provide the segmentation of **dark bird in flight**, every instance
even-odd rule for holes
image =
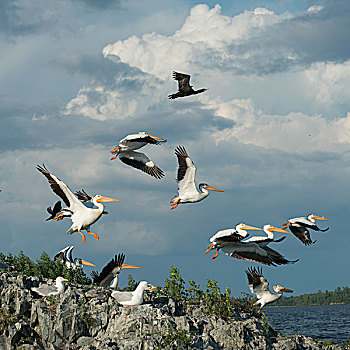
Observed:
[[[176,98],[188,96],[198,94],[206,91],[209,89],[204,89],[194,90],[192,86],[189,84],[191,76],[187,74],[175,72],[174,70],[173,74],[173,78],[178,81],[178,92],[174,94],[169,95],[168,98],[171,99],[176,99]]]
[[[47,208],[47,212],[51,215],[50,217],[45,220],[48,221],[52,219],[56,218],[57,214],[61,212],[62,208],[61,201],[57,201],[53,207],[54,208],[49,207]]]

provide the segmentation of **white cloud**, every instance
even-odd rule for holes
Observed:
[[[256,108],[250,99],[242,100],[236,99],[229,101],[223,102],[218,99],[209,101],[202,109],[211,109],[216,116],[231,120],[235,122],[234,127],[214,132],[213,137],[217,142],[234,140],[244,144],[252,144],[260,147],[269,148],[274,148],[289,152],[308,152],[317,150],[322,151],[327,151],[342,152],[350,149],[350,113],[345,117],[334,120],[329,120],[320,115],[308,115],[301,113],[290,113],[286,115],[269,115]]]
[[[308,84],[313,87],[312,91],[316,96],[317,100],[324,105],[328,105],[336,103],[343,103],[350,100],[350,89],[349,85],[350,77],[350,60],[343,63],[330,63],[322,62],[313,64],[310,68],[305,70],[304,74]]]
[[[192,8],[189,16],[182,27],[171,36],[165,36],[154,33],[144,34],[141,38],[133,36],[125,40],[120,40],[113,44],[107,45],[103,50],[104,56],[113,55],[118,56],[123,62],[164,79],[170,79],[172,69],[178,69],[184,71],[194,71],[193,66],[198,66],[198,62],[204,65],[208,57],[208,51],[213,50],[225,60],[229,54],[227,46],[247,39],[254,31],[277,23],[291,15],[286,14],[277,15],[272,11],[262,8],[258,8],[252,11],[246,11],[234,17],[225,16],[221,14],[221,6],[217,5],[211,9],[206,4],[201,4]]]

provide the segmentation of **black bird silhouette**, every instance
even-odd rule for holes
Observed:
[[[54,208],[49,207],[48,206],[47,211],[51,216],[45,220],[48,221],[55,218],[57,215],[62,209],[61,201],[57,201],[53,207]]]
[[[173,78],[178,81],[178,92],[174,94],[169,95],[168,98],[171,99],[176,99],[176,98],[188,96],[201,93],[206,91],[209,89],[206,89],[194,90],[192,86],[189,84],[191,76],[187,74],[175,72],[174,70],[173,74]]]

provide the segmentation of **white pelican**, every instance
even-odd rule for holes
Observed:
[[[267,280],[263,277],[261,268],[250,267],[246,271],[249,287],[251,292],[257,296],[258,300],[255,304],[260,306],[258,313],[259,314],[263,306],[274,301],[278,299],[282,296],[281,292],[295,293],[295,291],[285,288],[279,285],[273,286],[273,290],[278,294],[271,293],[269,289],[269,284]]]
[[[57,277],[56,280],[55,286],[51,285],[46,285],[38,287],[32,287],[31,290],[42,296],[46,297],[52,295],[58,295],[63,293],[65,288],[64,283],[64,282],[69,281],[63,277]]]
[[[135,290],[136,291],[116,291],[112,292],[111,296],[117,300],[117,302],[125,307],[130,307],[140,305],[143,301],[143,295],[145,290],[149,290],[151,291],[156,289],[157,288],[153,285],[152,285],[145,281],[141,281]]]
[[[63,249],[56,254],[54,258],[59,260],[64,264],[65,264],[68,269],[72,269],[74,270],[78,268],[82,268],[82,265],[93,266],[97,266],[93,264],[80,258],[75,258],[73,259],[72,255],[72,251],[74,248],[74,246],[67,246],[67,247]]]
[[[289,228],[292,233],[305,245],[310,245],[316,242],[311,240],[310,234],[307,228],[317,231],[326,232],[329,228],[324,229],[320,229],[316,224],[316,220],[330,220],[323,217],[325,216],[321,217],[313,214],[311,214],[306,217],[302,217],[294,218],[287,220],[283,225],[283,229]]]
[[[47,178],[51,188],[64,202],[72,213],[71,219],[72,221],[72,225],[66,233],[71,234],[77,231],[82,236],[82,240],[86,242],[85,236],[80,230],[85,230],[97,239],[100,239],[96,233],[90,232],[90,226],[96,222],[101,216],[104,210],[103,202],[120,201],[120,200],[99,195],[98,194],[92,197],[91,201],[98,209],[88,208],[83,204],[79,200],[71,191],[66,184],[51,173],[49,171],[44,164],[42,168],[38,164],[37,169]]]
[[[117,288],[118,280],[118,276],[121,270],[127,268],[143,268],[138,266],[133,265],[123,264],[125,258],[125,254],[118,254],[103,268],[100,274],[95,271],[90,272],[93,279],[93,283],[97,284],[102,287],[106,288],[110,286],[115,289]],[[111,286],[112,280],[113,282]]]
[[[201,93],[206,91],[209,89],[202,88],[204,89],[195,90],[194,91],[193,86],[189,85],[190,79],[191,76],[187,74],[176,72],[174,70],[173,75],[173,79],[178,81],[178,92],[174,94],[168,95],[169,100],[170,99],[176,99],[176,98],[188,96]]]
[[[140,170],[158,179],[160,179],[164,176],[164,172],[159,168],[143,153],[139,152],[135,152],[135,150],[141,148],[147,144],[151,144],[158,145],[161,143],[166,142],[166,139],[151,135],[145,132],[140,132],[137,134],[132,134],[128,135],[123,139],[119,142],[119,146],[110,151],[114,156],[110,159],[112,160],[118,157],[124,163]]]
[[[235,229],[227,229],[219,231],[209,239],[211,243],[207,250],[202,254],[206,254],[215,248],[218,251],[213,255],[212,260],[213,260],[217,257],[219,253],[219,249],[220,249],[227,245],[231,245],[234,243],[239,242],[245,238],[249,235],[247,230],[262,230],[259,228],[249,226],[242,223],[237,225],[236,225]]]
[[[198,202],[206,198],[209,194],[208,190],[220,192],[224,192],[224,191],[213,187],[205,183],[199,184],[199,192],[196,187],[195,180],[196,168],[194,164],[183,146],[178,146],[175,151],[175,153],[178,159],[178,164],[179,164],[177,176],[178,190],[179,196],[174,196],[170,202],[171,206],[170,210],[171,209],[175,209],[179,204],[188,203],[193,203]]]
[[[236,226],[236,230],[226,230],[220,231],[210,239],[212,243],[208,249],[203,253],[205,254],[213,249],[217,249],[217,253],[213,255],[212,260],[214,260],[218,255],[218,250],[221,249],[225,254],[237,259],[251,261],[271,266],[293,263],[299,260],[291,261],[286,259],[276,251],[266,246],[269,242],[273,241],[273,234],[272,231],[276,230],[281,230],[266,224],[265,227],[269,226],[269,237],[258,237],[255,242],[254,236],[251,240],[241,241],[248,236],[247,230],[263,230],[263,229],[245,225],[246,224],[240,224]],[[282,239],[273,242],[278,242],[284,239]]]
[[[263,248],[270,257],[275,264],[280,265],[298,262],[299,259],[292,261],[285,259],[280,253],[266,246],[272,242],[279,242],[283,241],[286,237],[281,237],[280,239],[274,240],[274,232],[287,233],[289,234],[289,232],[271,225],[267,224],[268,225],[264,225],[263,229],[267,236],[255,236],[248,239],[243,242],[246,243],[255,243],[259,245],[259,247]]]

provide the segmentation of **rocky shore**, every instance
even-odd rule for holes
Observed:
[[[87,350],[107,349],[111,350],[202,349],[222,350],[235,349],[272,349],[276,350],[319,349],[341,349],[340,345],[324,345],[312,338],[299,335],[287,336],[280,336],[262,320],[237,310],[236,316],[228,322],[213,315],[204,315],[200,306],[190,306],[185,309],[182,304],[166,297],[146,297],[143,305],[132,308],[121,308],[110,295],[110,291],[98,287],[69,285],[61,296],[44,300],[37,297],[30,289],[47,280],[35,277],[18,276],[2,273],[0,277],[1,306],[0,313],[0,350],[20,349]]]

